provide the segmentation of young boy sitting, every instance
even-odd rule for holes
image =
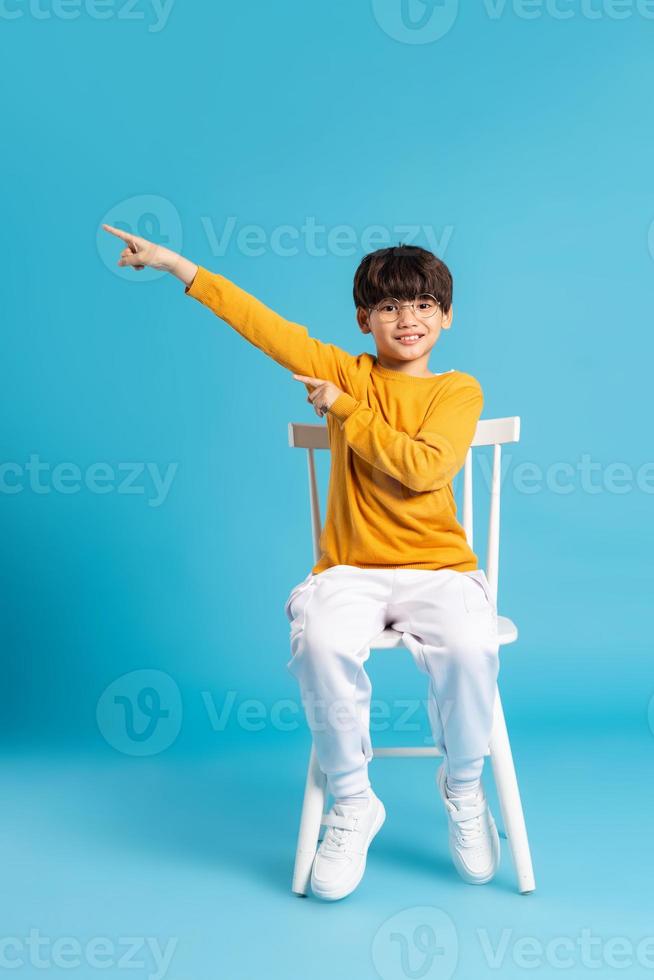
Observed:
[[[334,804],[322,820],[327,830],[312,863],[311,890],[322,899],[337,900],[351,893],[363,878],[369,845],[386,818],[384,806],[371,787],[367,766],[373,756],[369,730],[371,684],[364,667],[372,642],[387,625],[400,632],[420,671],[429,677],[428,713],[435,744],[444,757],[437,771],[437,785],[449,819],[449,847],[456,868],[466,882],[480,884],[492,879],[499,864],[499,837],[480,779],[490,736],[499,659],[497,611],[487,579],[457,519],[452,480],[464,464],[483,406],[482,387],[472,375],[454,369],[436,374],[428,370],[429,355],[441,332],[452,324],[452,277],[445,264],[429,251],[411,245],[382,249],[366,256],[356,270],[353,293],[360,332],[373,335],[377,354],[352,354],[311,337],[305,327],[284,319],[226,278],[141,238],[107,225],[102,226],[127,244],[117,264],[141,269],[148,266],[169,271],[186,285],[186,294],[198,300],[307,386],[316,414],[327,417],[331,457],[327,513],[320,541],[321,558],[289,595],[284,608],[290,624],[290,671],[297,678],[321,770],[325,773]]]

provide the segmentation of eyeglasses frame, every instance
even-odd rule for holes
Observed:
[[[368,307],[368,312],[380,312],[378,308],[380,304],[386,300],[391,300],[397,304],[398,308],[398,314],[394,321],[385,321],[388,322],[396,322],[400,317],[401,310],[406,306],[410,306],[415,316],[422,320],[426,320],[436,315],[438,310],[442,311],[442,305],[434,294],[423,293],[419,296],[430,296],[435,302],[438,309],[433,313],[426,316],[422,316],[415,310],[415,303],[419,297],[415,297],[412,302],[402,303],[395,297],[390,296],[386,297],[375,306]]]

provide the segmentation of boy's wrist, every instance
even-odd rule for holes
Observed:
[[[334,416],[341,424],[349,417],[359,404],[356,398],[346,392],[342,392],[334,401],[328,410],[330,414]]]
[[[166,270],[180,280],[188,287],[192,282],[197,272],[198,266],[194,263],[180,255],[171,251],[167,250],[168,254],[165,256]]]

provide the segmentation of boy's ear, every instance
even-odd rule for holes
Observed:
[[[448,313],[443,315],[441,326],[442,329],[449,329],[452,323],[453,317],[453,306],[450,306]]]
[[[362,333],[366,334],[371,332],[369,324],[369,312],[363,307],[357,307],[356,316],[357,321]]]

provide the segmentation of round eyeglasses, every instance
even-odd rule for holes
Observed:
[[[382,322],[391,323],[398,320],[403,306],[407,306],[411,308],[415,316],[421,319],[428,319],[440,309],[440,305],[436,297],[431,294],[421,294],[415,298],[413,302],[402,303],[398,300],[392,297],[385,298],[375,305],[369,308],[369,312],[377,312]]]

